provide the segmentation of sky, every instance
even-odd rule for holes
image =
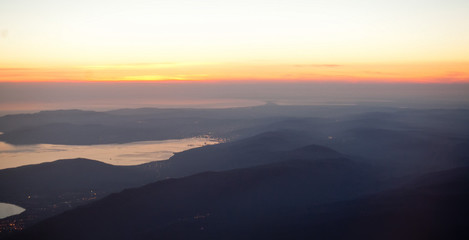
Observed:
[[[252,0],[248,1],[212,0],[191,1],[187,0],[157,0],[151,1],[95,0],[68,1],[64,0],[1,0],[0,5],[0,82],[21,82],[140,81],[213,81],[217,82],[260,81],[364,82],[435,83],[469,83],[469,0],[396,0],[392,1],[376,0],[329,0],[325,1],[299,0]]]

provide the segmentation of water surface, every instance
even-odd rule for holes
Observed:
[[[144,141],[122,144],[78,145],[37,144],[31,145],[12,145],[4,142],[0,142],[0,169],[9,168],[38,163],[55,161],[59,159],[82,158],[86,158],[96,160],[115,165],[135,165],[158,160],[165,160],[171,157],[175,152],[179,152],[193,148],[220,143],[215,139],[207,137],[190,138],[159,141]]]
[[[2,219],[11,216],[17,215],[25,211],[25,209],[15,205],[6,203],[0,203],[0,219]]]

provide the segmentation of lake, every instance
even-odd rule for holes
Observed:
[[[195,137],[193,138],[178,139],[158,141],[144,141],[121,144],[82,145],[67,145],[45,144],[23,145],[12,145],[4,142],[0,142],[0,169],[11,168],[26,165],[53,161],[61,159],[82,158],[86,158],[100,161],[114,165],[136,165],[153,161],[161,160],[165,160],[171,157],[175,152],[179,152],[198,147],[216,144],[221,141],[208,137]]]
[[[26,210],[25,209],[15,205],[6,203],[0,203],[0,219],[6,218],[7,217],[16,215],[21,213]]]

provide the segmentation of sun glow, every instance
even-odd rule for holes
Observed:
[[[103,81],[222,80],[373,81],[452,82],[469,82],[469,32],[465,23],[469,22],[469,2],[458,0],[421,2],[416,0],[404,1],[382,1],[360,0],[351,2],[339,0],[319,1],[268,1],[264,0],[244,1],[209,1],[195,2],[182,0],[170,1],[95,1],[87,0],[76,2],[49,0],[24,3],[20,1],[4,1],[0,3],[0,81]]]
[[[440,83],[459,82],[469,82],[469,63],[463,62],[454,63],[430,63],[408,64],[299,64],[269,64],[265,63],[249,64],[237,63],[215,64],[175,64],[166,66],[159,64],[132,64],[104,66],[104,65],[95,66],[60,68],[0,68],[0,81],[7,82],[18,82],[29,81],[33,82],[48,81],[169,81],[349,81],[394,82],[436,82]]]

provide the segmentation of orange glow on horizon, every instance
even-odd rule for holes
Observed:
[[[469,62],[460,62],[458,63],[425,63],[403,64],[250,64],[228,63],[224,64],[206,63],[170,63],[105,65],[70,67],[4,68],[0,68],[0,82],[57,82],[110,81],[139,81],[143,82],[150,81],[213,81],[217,82],[226,81],[327,81],[350,82],[392,82],[437,83],[469,83]]]
[[[469,82],[469,32],[467,26],[469,19],[469,1],[419,1],[415,0],[379,1],[364,0],[356,1],[335,0],[331,1],[309,1],[303,0],[281,1],[253,0],[248,3],[241,1],[211,1],[209,5],[191,1],[109,1],[97,0],[65,1],[51,0],[47,1],[32,1],[26,5],[20,1],[0,1],[0,82],[143,81],[334,81],[357,82]]]

